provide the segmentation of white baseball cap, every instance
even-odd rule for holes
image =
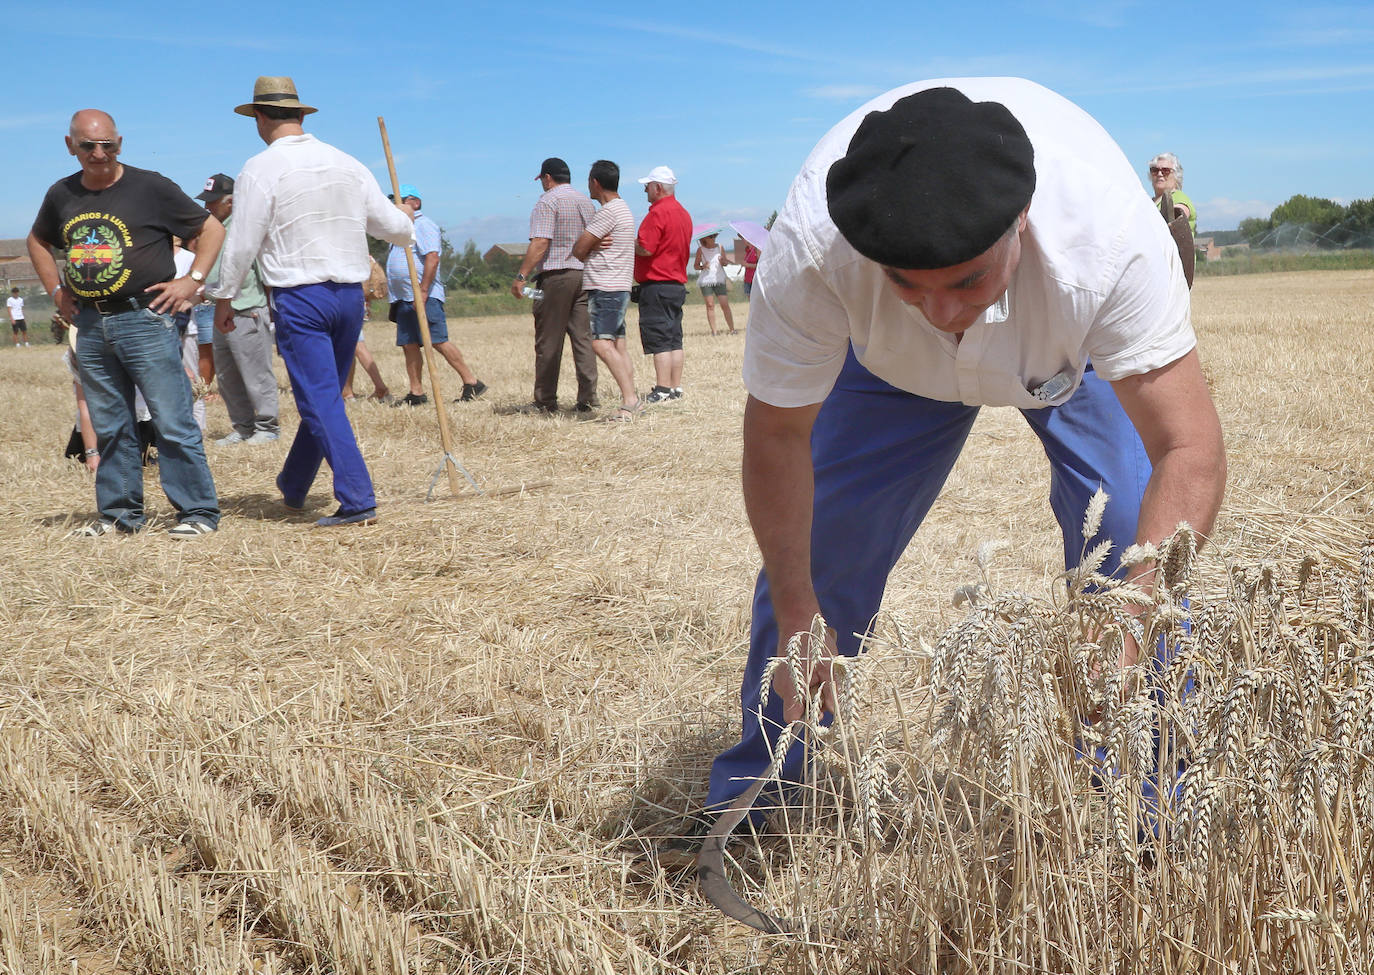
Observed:
[[[677,180],[672,170],[666,166],[657,166],[645,177],[639,178],[638,182],[642,184],[647,184],[651,182],[655,182],[667,185],[672,185],[676,184]]]

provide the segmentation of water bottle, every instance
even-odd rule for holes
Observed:
[[[522,296],[534,300],[540,300],[544,298],[544,293],[542,289],[527,285],[522,288]]]

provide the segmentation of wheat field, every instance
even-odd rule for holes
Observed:
[[[731,881],[751,902],[799,921],[795,934],[761,935],[724,918],[701,898],[691,873],[661,869],[649,851],[700,809],[710,757],[734,739],[756,554],[738,490],[742,339],[708,336],[703,308],[688,306],[685,397],[623,425],[500,413],[531,398],[532,327],[528,316],[451,321],[451,332],[491,391],[483,402],[447,405],[460,461],[490,494],[426,492],[442,458],[434,408],[350,407],[380,498],[377,526],[318,532],[310,522],[334,507],[323,477],[304,516],[282,509],[271,484],[288,444],[207,448],[225,514],[219,533],[185,544],[165,536],[172,511],[149,474],[150,530],[133,537],[68,538],[95,513],[91,477],[61,456],[72,417],[72,392],[57,346],[0,351],[0,542],[7,549],[0,615],[0,971],[22,973],[286,973],[1207,972],[1371,971],[1374,954],[1365,922],[1374,892],[1374,659],[1370,655],[1374,272],[1335,271],[1199,279],[1193,314],[1230,452],[1230,493],[1211,544],[1196,553],[1180,542],[1166,553],[1171,575],[1146,623],[1183,652],[1164,676],[1106,669],[1123,595],[1083,574],[1064,585],[1040,446],[1014,411],[985,410],[940,500],[895,572],[870,654],[848,670],[836,729],[797,728],[818,741],[816,774],[798,805],[768,833],[732,847]],[[1155,809],[1140,803],[1140,782],[1187,756],[1178,790]],[[382,322],[366,332],[387,381],[404,393],[401,356]],[[210,405],[209,436],[229,432],[222,405]],[[1095,776],[1079,745],[1107,755]],[[284,395],[283,432],[297,420]],[[443,366],[448,400],[460,382]],[[604,369],[601,400],[616,402]]]

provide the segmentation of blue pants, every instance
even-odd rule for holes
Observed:
[[[341,393],[361,332],[364,305],[360,284],[321,283],[272,290],[278,348],[288,372],[301,421],[276,484],[288,504],[302,507],[322,461],[328,461],[334,477],[334,492],[341,514],[354,514],[377,506],[372,482],[351,427]]]
[[[138,531],[144,524],[142,461],[134,407],[136,387],[143,392],[156,433],[159,477],[165,494],[178,513],[178,521],[200,521],[215,527],[220,519],[216,491],[203,448],[201,432],[192,415],[192,389],[182,365],[181,340],[172,317],[143,308],[102,316],[96,309],[80,309],[74,321],[78,329],[76,356],[101,458],[96,474],[96,499],[101,519],[114,522],[121,531]]]
[[[835,386],[820,410],[811,436],[815,483],[812,535],[812,577],[822,614],[836,633],[839,652],[853,657],[879,608],[888,576],[932,505],[960,453],[979,408],[931,400],[895,388],[865,370],[851,350]],[[1099,486],[1111,496],[1097,539],[1110,538],[1116,545],[1103,570],[1109,572],[1125,547],[1135,542],[1140,502],[1152,470],[1142,444],[1109,384],[1089,369],[1079,389],[1063,406],[1021,411],[1043,445],[1051,466],[1050,506],[1063,532],[1065,567],[1077,565],[1084,550],[1083,513]],[[749,655],[742,685],[742,740],[716,757],[711,770],[708,806],[725,806],[766,770],[783,723],[781,698],[770,690],[760,723],[760,680],[767,661],[778,652],[778,634],[766,575],[761,572],[756,585]],[[797,745],[783,764],[783,781],[800,782],[805,751]]]

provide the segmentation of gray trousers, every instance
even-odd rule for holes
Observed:
[[[278,387],[273,368],[274,343],[268,307],[262,306],[245,311],[234,310],[235,329],[227,335],[216,329],[213,338],[214,359],[219,388],[234,430],[246,438],[257,432],[278,433]]]

